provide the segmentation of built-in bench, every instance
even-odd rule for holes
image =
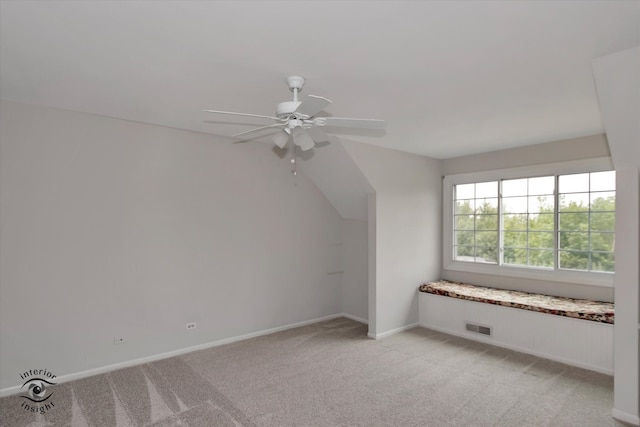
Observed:
[[[442,280],[423,284],[419,289],[419,324],[424,327],[520,351],[609,374],[613,374],[613,326],[615,313],[613,303],[575,299],[491,288]]]

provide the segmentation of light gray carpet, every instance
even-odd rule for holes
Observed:
[[[12,396],[0,399],[0,425],[13,427],[54,425],[67,426],[370,426],[577,426],[585,427],[622,426],[612,419],[613,391],[612,377],[417,327],[377,341],[366,338],[367,326],[343,318],[328,321],[113,372],[55,386],[52,400],[56,406],[42,415],[26,411],[21,407],[22,397]]]

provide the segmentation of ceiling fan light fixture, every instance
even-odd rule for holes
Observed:
[[[285,147],[289,140],[290,136],[290,131],[287,127],[286,129],[285,127],[284,132],[279,132],[273,136],[272,140],[275,145],[282,149]]]
[[[311,137],[304,129],[300,127],[293,128],[292,134],[293,140],[296,145],[300,147],[302,151],[306,151],[314,147],[315,143]]]

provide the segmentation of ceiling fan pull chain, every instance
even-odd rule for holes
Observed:
[[[294,178],[294,186],[297,186],[297,160],[296,156],[297,152],[297,148],[295,144],[292,144],[292,154],[290,162],[291,162],[291,173],[293,174]]]
[[[297,169],[296,152],[297,148],[294,143],[293,145],[292,143],[292,156],[290,161],[291,163],[291,172],[295,177],[297,174]]]

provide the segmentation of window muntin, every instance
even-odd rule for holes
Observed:
[[[458,184],[453,186],[454,217],[453,222],[453,261],[552,270],[570,270],[592,272],[613,272],[615,264],[614,255],[615,229],[615,171],[605,171],[497,180],[484,182]]]

